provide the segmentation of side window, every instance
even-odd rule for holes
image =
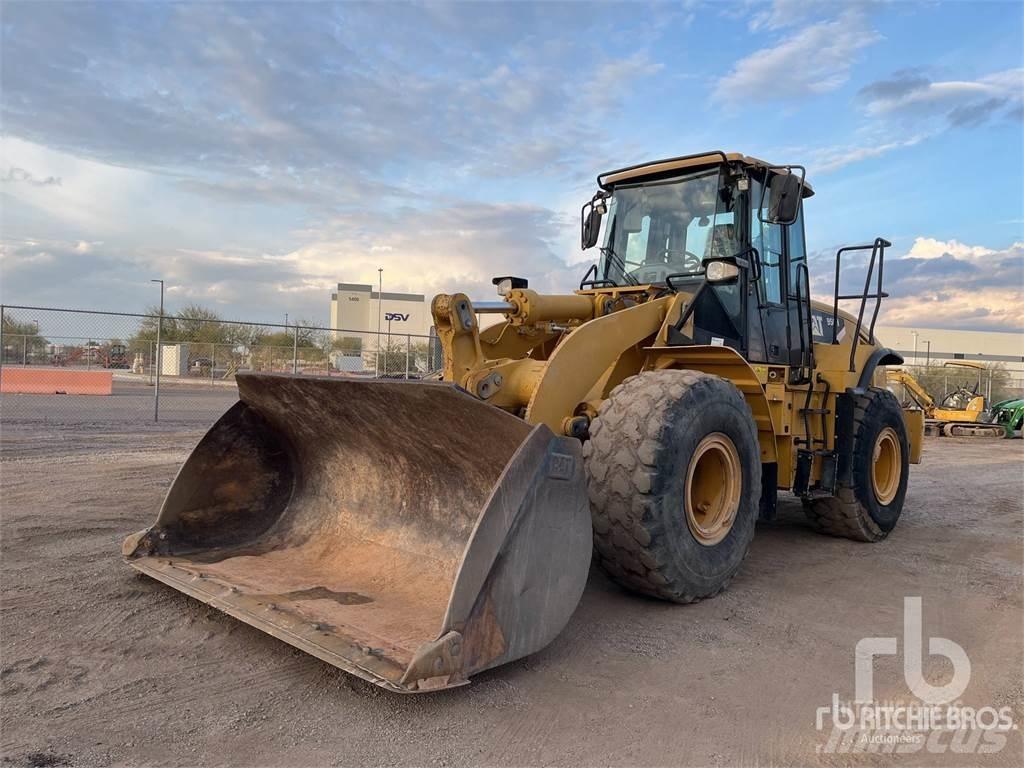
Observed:
[[[782,304],[781,277],[782,249],[782,225],[762,222],[758,214],[758,205],[761,201],[761,182],[755,180],[751,187],[750,225],[751,237],[751,244],[759,253],[762,275],[761,280],[766,300],[771,303]],[[766,194],[765,207],[760,213],[765,219],[768,215],[767,206],[768,202]]]
[[[804,229],[802,207],[795,222],[789,226],[787,232],[789,243],[789,291],[795,295],[797,290],[797,274],[799,266],[806,261]]]

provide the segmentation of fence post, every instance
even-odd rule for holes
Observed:
[[[1,369],[5,361],[5,355],[6,349],[4,335],[4,329],[5,311],[4,306],[0,303],[0,367]]]
[[[405,379],[409,380],[410,368],[410,355],[411,337],[407,334],[406,356],[405,373]]]
[[[215,357],[215,343],[211,342],[210,367],[210,376],[211,386],[214,386],[214,379]]]
[[[298,338],[298,325],[296,325],[293,330],[293,350],[292,373],[297,375],[297,360]]]
[[[155,363],[156,367],[155,380],[154,405],[154,422],[158,422],[159,415],[160,382],[161,378],[162,358],[162,328],[163,310],[162,306],[158,318]]]
[[[27,365],[27,334],[23,336],[23,357],[22,364],[23,366]]]

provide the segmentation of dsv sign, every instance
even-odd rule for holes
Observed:
[[[404,313],[386,312],[384,316],[385,321],[408,321],[409,317],[410,317],[409,313]]]

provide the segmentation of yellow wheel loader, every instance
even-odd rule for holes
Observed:
[[[989,422],[990,415],[983,395],[977,394],[981,384],[981,374],[986,368],[983,364],[966,361],[947,361],[944,367],[965,368],[975,371],[979,377],[973,388],[961,384],[956,386],[939,401],[935,400],[910,372],[903,369],[886,370],[886,381],[890,384],[901,384],[912,403],[923,412],[925,424],[925,434],[933,436],[948,436],[1005,437],[1006,431],[1003,426]]]
[[[736,574],[752,541],[757,518],[772,518],[779,489],[799,496],[818,531],[874,542],[891,533],[904,506],[909,464],[919,462],[923,428],[921,411],[903,411],[892,393],[872,385],[876,368],[903,362],[874,338],[886,241],[839,249],[833,303],[811,302],[802,209],[812,191],[800,166],[775,166],[745,155],[716,151],[643,164],[603,174],[582,213],[582,247],[600,246],[600,257],[572,295],[542,295],[517,276],[497,277],[498,301],[474,302],[464,292],[434,297],[431,313],[444,351],[441,381],[368,381],[238,373],[239,401],[211,428],[181,468],[152,527],[127,538],[122,551],[132,567],[343,669],[395,692],[429,691],[465,684],[473,674],[538,651],[560,633],[580,600],[592,558],[624,588],[682,604],[713,596]],[[854,294],[838,292],[841,260],[861,256],[865,288]],[[841,300],[859,304],[856,315],[839,310]],[[501,321],[481,329],[483,314]]]

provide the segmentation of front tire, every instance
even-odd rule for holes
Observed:
[[[591,439],[584,445],[596,559],[613,580],[630,590],[685,604],[711,596],[725,588],[742,563],[753,538],[761,487],[761,462],[756,428],[745,398],[730,381],[709,374],[685,370],[648,371],[629,378],[613,390],[591,425]]]
[[[814,498],[804,503],[805,511],[814,528],[822,533],[867,542],[881,541],[893,530],[901,514],[907,489],[910,449],[899,401],[887,390],[872,387],[867,393],[856,397],[854,417],[854,437],[851,486],[839,486],[835,496]]]

